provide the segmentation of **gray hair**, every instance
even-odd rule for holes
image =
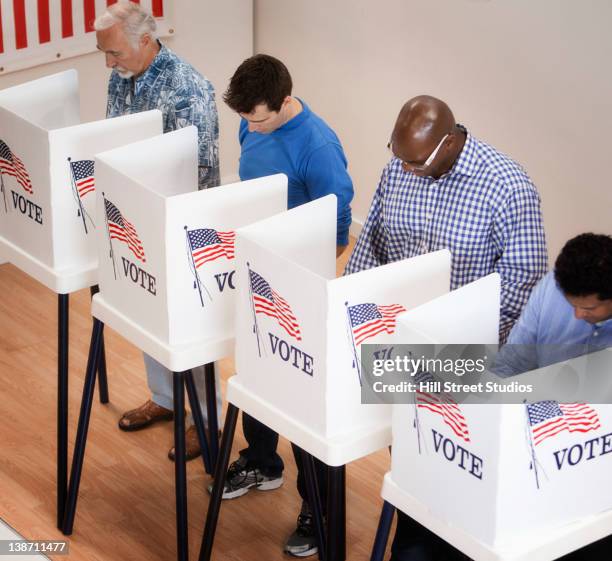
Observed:
[[[155,19],[138,4],[130,1],[121,1],[108,7],[106,11],[97,18],[94,22],[94,27],[95,31],[101,31],[109,28],[116,24],[121,24],[131,45],[134,49],[138,48],[140,38],[144,35],[148,35],[155,40],[157,25]]]

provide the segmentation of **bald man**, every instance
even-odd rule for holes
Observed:
[[[547,253],[538,192],[524,170],[516,163],[490,146],[470,135],[466,128],[456,122],[452,112],[446,103],[431,96],[418,96],[408,101],[401,109],[388,144],[392,157],[384,169],[366,221],[345,271],[348,274],[395,261],[446,248],[452,252],[451,290],[494,272],[500,273],[502,280],[500,342],[504,341],[526,302],[532,289],[547,270]]]
[[[388,145],[392,158],[384,169],[366,221],[345,271],[349,274],[391,262],[446,248],[452,252],[451,290],[494,272],[500,273],[502,281],[499,339],[504,342],[535,285],[547,271],[547,253],[538,192],[524,170],[516,163],[490,146],[470,135],[466,128],[456,122],[452,112],[446,103],[431,96],[419,96],[408,101],[401,109]],[[391,561],[434,561],[468,559],[428,530],[399,511]]]

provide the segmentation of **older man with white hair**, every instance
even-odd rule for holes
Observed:
[[[123,1],[110,6],[94,23],[98,49],[105,54],[107,67],[112,69],[108,89],[107,118],[155,109],[161,110],[163,117],[163,131],[168,132],[194,124],[198,130],[199,154],[198,176],[200,189],[217,186],[219,182],[218,141],[218,119],[213,85],[189,64],[180,58],[156,39],[156,20],[137,3]],[[144,355],[148,384],[153,396],[139,407],[125,413],[119,421],[119,428],[126,431],[139,430],[161,420],[171,420],[173,416],[172,373],[148,355]],[[201,453],[195,428],[192,424],[186,432],[186,459],[193,459]],[[200,368],[194,370],[194,378],[203,412],[206,419],[204,375]],[[169,456],[174,461],[174,449],[170,449]]]

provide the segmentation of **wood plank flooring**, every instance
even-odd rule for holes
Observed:
[[[166,561],[175,559],[174,466],[165,456],[173,441],[172,422],[134,433],[124,433],[116,428],[120,413],[141,403],[148,395],[141,352],[110,329],[106,330],[110,401],[106,407],[94,401],[74,533],[70,538],[70,559],[88,561],[135,560]],[[64,539],[55,526],[56,382],[57,296],[9,264],[0,266],[0,398],[2,417],[0,425],[0,517],[28,539]],[[295,484],[296,472],[289,444],[283,438],[278,449],[286,464],[284,486],[273,492],[252,492],[237,500],[223,501],[213,559],[231,561],[288,560],[281,550],[285,539],[293,530],[300,503]],[[383,476],[390,466],[389,452],[383,451],[347,466],[347,520],[348,560],[368,560],[381,506],[380,491]],[[89,290],[84,290],[70,296],[70,455],[75,434],[91,328]],[[200,458],[188,463],[190,558],[197,559],[208,501],[206,487],[210,480],[204,471]],[[233,360],[221,361],[222,387],[225,392],[225,381],[233,372]],[[245,445],[239,422],[232,457]],[[340,272],[348,256],[348,251],[337,261]]]

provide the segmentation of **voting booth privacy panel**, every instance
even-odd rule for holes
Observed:
[[[95,122],[80,124],[79,109],[78,80],[76,71],[70,70],[0,91],[0,235],[17,249],[59,274],[75,270],[96,268],[94,232],[97,225],[94,217],[96,192],[94,153],[162,133],[161,113],[157,111]]]
[[[434,516],[466,532],[480,541],[499,550],[510,550],[520,541],[538,540],[544,530],[567,523],[612,507],[612,491],[608,483],[612,460],[612,410],[609,405],[561,404],[554,401],[543,401],[532,404],[492,404],[435,403],[435,396],[425,392],[418,392],[412,405],[393,405],[393,440],[391,477],[394,484],[428,508]],[[397,340],[402,342],[456,344],[495,344],[498,336],[499,279],[492,275],[426,304],[398,319]],[[519,383],[525,374],[512,379]]]
[[[450,253],[442,251],[335,279],[336,197],[330,195],[240,230],[237,237],[236,377],[241,387],[311,432],[323,438],[334,438],[349,433],[366,433],[369,428],[390,423],[390,407],[385,405],[361,405],[360,345],[364,343],[384,343],[391,340],[399,314],[448,291],[450,279]]]
[[[286,209],[287,176],[279,175],[198,191],[197,129],[192,126],[96,155],[97,182],[99,193],[96,212],[100,286],[105,303],[160,341],[170,345],[183,345],[209,337],[233,336],[234,326],[233,302],[235,289],[235,230],[240,227]]]

